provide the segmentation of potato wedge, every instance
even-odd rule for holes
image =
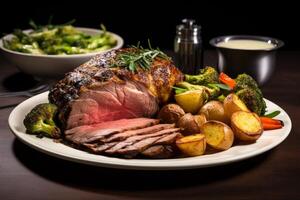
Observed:
[[[230,121],[226,114],[225,113],[223,103],[222,103],[219,101],[212,100],[214,101],[210,101],[205,104],[202,107],[199,112],[199,114],[204,114],[207,120],[214,120],[223,122],[227,124],[230,122]]]
[[[225,98],[223,103],[224,107],[225,114],[227,115],[228,119],[231,119],[231,117],[234,112],[241,111],[246,111],[250,112],[249,110],[243,101],[240,100],[238,96],[232,93],[233,94],[230,94]]]
[[[177,123],[180,118],[186,113],[184,111],[179,105],[175,104],[168,104],[164,106],[163,106],[159,112],[158,117],[161,121],[161,122],[166,123]]]
[[[262,135],[263,131],[263,127],[259,117],[256,113],[247,112],[243,111],[234,112],[231,118],[231,126],[235,135],[239,140],[244,141],[255,141]]]
[[[192,156],[197,156],[205,154],[206,144],[205,136],[202,134],[196,134],[194,135],[186,136],[176,140],[176,145],[185,155]]]
[[[224,123],[217,121],[212,120],[207,122],[201,127],[201,131],[205,136],[207,143],[212,147],[219,150],[225,150],[229,149],[232,145],[234,140],[234,134],[232,130],[229,126]]]
[[[206,93],[204,89],[202,90],[195,90],[189,91],[179,94],[175,95],[175,99],[177,103],[186,113],[190,113],[194,114],[197,113],[204,103],[206,99]]]

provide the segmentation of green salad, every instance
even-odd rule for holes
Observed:
[[[60,55],[81,54],[93,52],[98,52],[110,49],[116,46],[117,42],[115,38],[109,33],[108,33],[103,25],[101,25],[102,33],[95,35],[90,35],[83,32],[77,29],[70,24],[58,25],[54,25],[36,26],[34,23],[30,25],[34,28],[30,33],[26,33],[19,29],[17,29],[13,32],[13,36],[11,39],[7,39],[3,40],[4,47],[10,50],[19,52],[32,54],[39,55]]]

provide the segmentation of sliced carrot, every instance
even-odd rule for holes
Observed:
[[[231,78],[227,75],[225,73],[221,72],[219,76],[219,80],[223,83],[230,87],[232,89],[234,88],[236,84],[235,80]]]
[[[283,126],[284,125],[282,121],[280,120],[270,118],[266,117],[260,117],[262,123],[265,124],[269,124],[282,125]]]
[[[263,123],[263,129],[266,130],[270,130],[279,129],[283,127],[282,125],[278,124],[271,124]]]

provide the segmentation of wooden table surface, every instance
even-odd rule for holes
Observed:
[[[297,124],[300,118],[300,52],[281,52],[278,56],[278,67],[274,76],[262,89],[265,97],[281,106],[291,117],[293,124],[292,130],[288,138],[276,148],[259,156],[239,162],[227,165],[209,168],[178,171],[137,171],[110,169],[95,167],[74,163],[49,156],[32,149],[16,139],[8,128],[7,119],[13,108],[7,105],[20,102],[25,99],[19,98],[0,99],[0,199],[4,200],[17,199],[28,199],[32,200],[39,199],[108,199],[230,199],[300,199],[299,187],[300,169],[300,125]],[[0,90],[19,88],[30,83],[25,79],[19,80],[20,76],[15,74],[18,70],[4,62],[3,58],[0,58],[1,62],[0,69],[0,79],[1,83]],[[205,55],[207,64],[215,64],[215,53],[209,53]]]

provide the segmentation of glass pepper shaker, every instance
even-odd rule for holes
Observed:
[[[176,65],[183,73],[190,74],[196,74],[202,66],[203,62],[203,51],[201,33],[201,26],[194,24],[196,20],[188,19],[183,19],[181,24],[176,27],[176,35],[174,43],[175,61]]]

